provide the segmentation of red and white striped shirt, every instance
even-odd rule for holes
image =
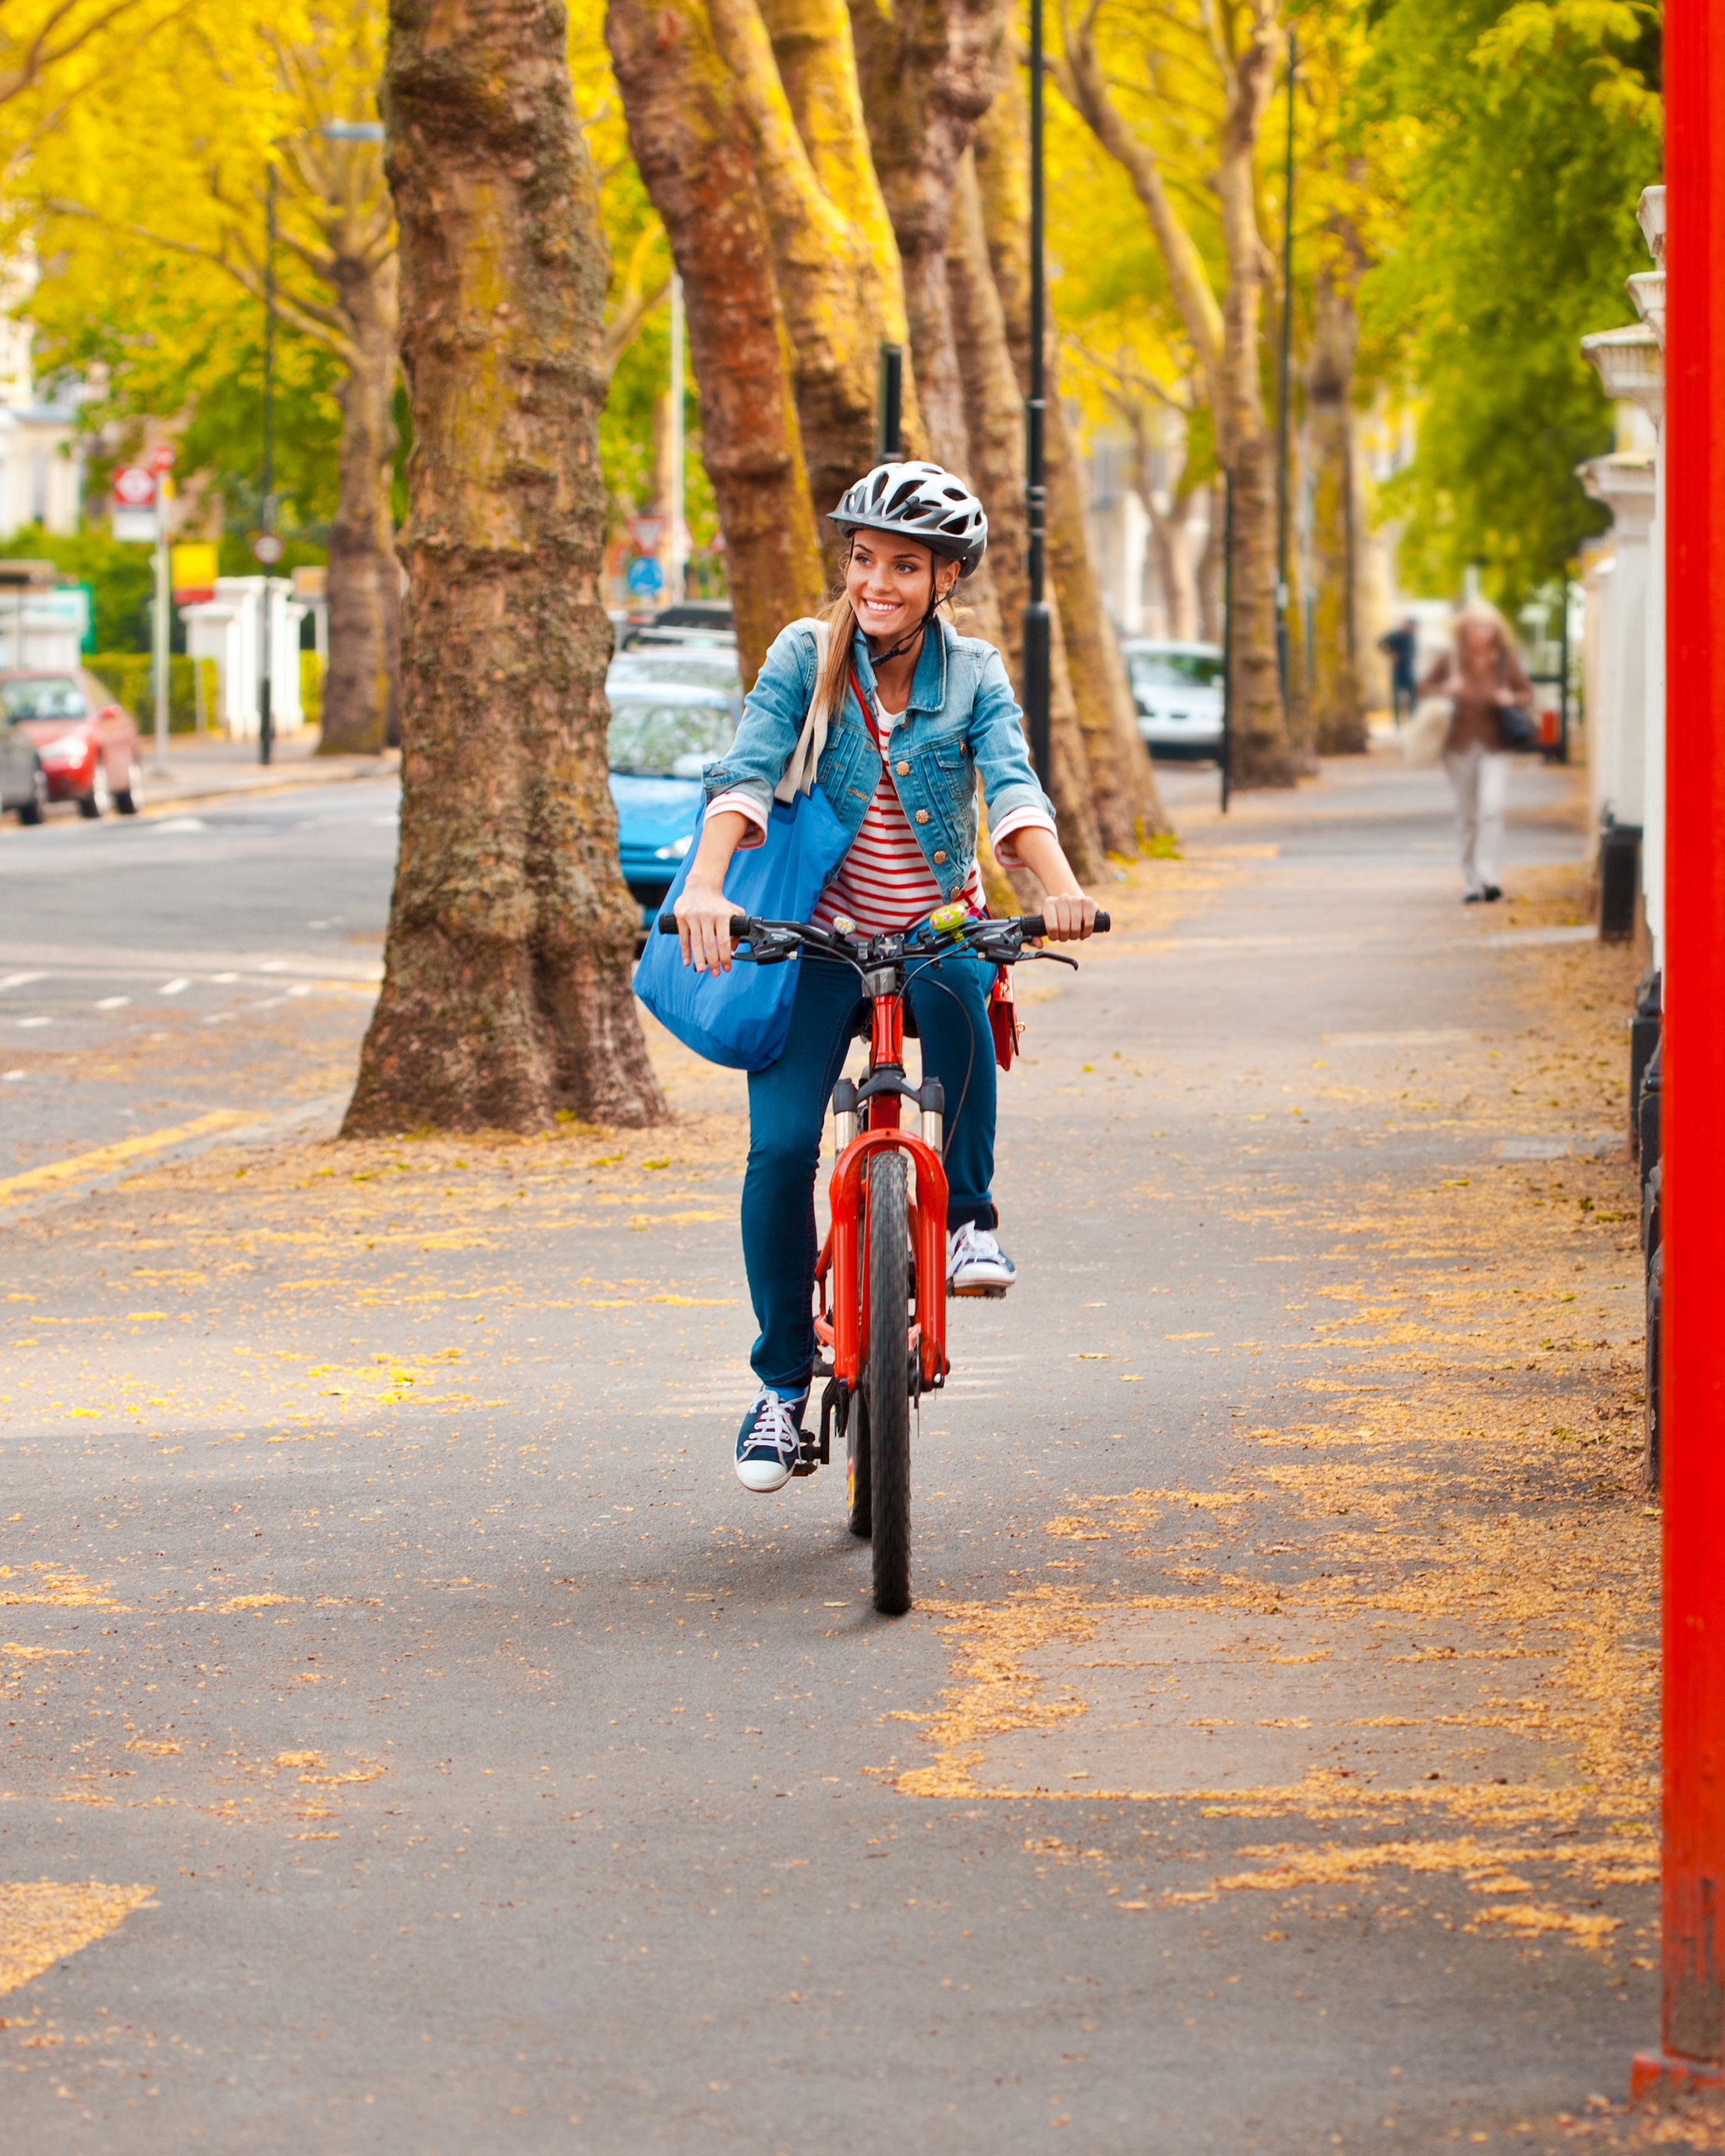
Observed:
[[[855,838],[813,911],[811,924],[830,928],[838,915],[848,916],[860,934],[873,935],[909,927],[948,901],[924,855],[892,780],[888,745],[892,732],[905,716],[905,711],[890,711],[876,698],[883,732],[868,721],[881,758],[881,773]],[[1011,861],[1013,850],[1005,844],[1013,833],[1029,828],[1055,829],[1045,810],[1029,806],[1005,814],[991,834],[998,856]],[[760,844],[767,820],[757,805],[746,794],[730,793],[718,796],[708,805],[707,817],[728,810],[740,811],[758,829],[743,844]],[[973,855],[963,884],[952,896],[979,914],[986,911],[979,863]]]

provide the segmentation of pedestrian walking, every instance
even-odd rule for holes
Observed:
[[[1417,624],[1411,616],[1378,640],[1378,649],[1388,655],[1391,663],[1391,693],[1394,721],[1399,726],[1404,717],[1412,716],[1416,696]]]
[[[1419,685],[1419,696],[1447,697],[1452,711],[1442,757],[1457,800],[1458,850],[1466,903],[1497,901],[1503,896],[1500,884],[1510,742],[1520,736],[1506,731],[1506,714],[1519,714],[1533,693],[1504,618],[1489,602],[1476,598],[1462,608],[1453,621],[1450,648],[1440,654]]]

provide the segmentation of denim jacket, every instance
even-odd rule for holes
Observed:
[[[899,798],[929,868],[944,897],[955,896],[965,881],[977,849],[976,778],[980,772],[991,823],[998,825],[1011,810],[1038,807],[1052,818],[1053,808],[1030,767],[1020,716],[1000,654],[993,646],[938,622],[923,640],[905,715],[890,736],[890,768]],[[775,639],[746,701],[740,727],[728,752],[704,771],[706,799],[736,790],[768,809],[800,735],[818,677],[817,649],[811,629],[792,624]],[[855,837],[878,781],[881,758],[852,694],[848,693],[830,721],[815,780],[843,826]],[[851,654],[856,677],[879,724],[878,694],[865,637],[857,631]]]

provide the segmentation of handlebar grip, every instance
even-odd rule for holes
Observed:
[[[666,913],[657,916],[657,932],[662,935],[675,936],[679,932],[679,925],[674,915]],[[732,916],[729,923],[729,932],[733,941],[741,941],[746,937],[748,925],[747,917],[741,915]]]
[[[1044,937],[1047,933],[1043,916],[1036,915],[1020,917],[1017,924],[1024,938],[1032,940]],[[1107,933],[1111,927],[1111,916],[1106,911],[1099,911],[1093,924],[1093,932]]]

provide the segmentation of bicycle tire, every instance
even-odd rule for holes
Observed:
[[[910,1289],[910,1242],[905,1155],[896,1148],[876,1152],[871,1163],[868,1205],[869,1332],[865,1373],[871,1492],[874,1606],[883,1615],[901,1615],[911,1608],[910,1572],[911,1474],[908,1346]]]
[[[859,1390],[851,1399],[847,1425],[847,1468],[848,1527],[851,1534],[860,1539],[869,1540],[873,1532],[872,1496],[866,1393]]]

